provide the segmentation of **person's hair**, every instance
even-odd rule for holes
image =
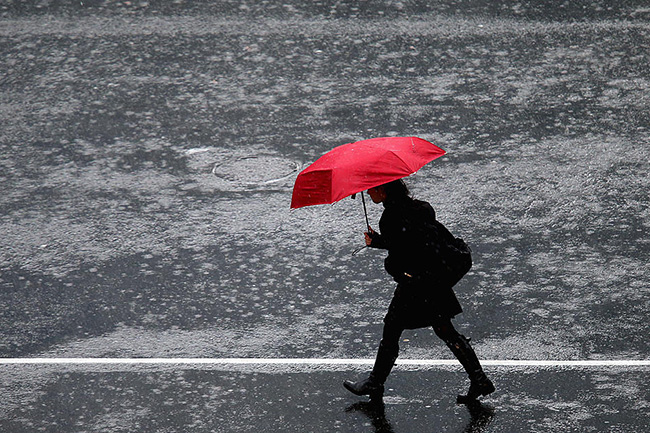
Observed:
[[[410,198],[410,193],[405,183],[402,179],[399,179],[382,185],[386,194],[387,198],[392,201],[399,201],[406,198]]]

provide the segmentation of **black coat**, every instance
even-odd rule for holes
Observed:
[[[412,329],[431,325],[438,316],[453,317],[463,311],[450,285],[437,278],[436,264],[432,256],[435,246],[436,239],[431,237],[428,231],[436,217],[434,209],[427,202],[406,198],[400,201],[384,201],[385,208],[379,223],[380,232],[372,235],[371,247],[387,249],[389,253],[384,262],[386,271],[399,283],[384,321],[396,321],[402,324],[404,328]]]

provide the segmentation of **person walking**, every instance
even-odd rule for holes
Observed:
[[[398,284],[384,320],[384,326],[373,369],[367,378],[356,382],[346,380],[343,385],[348,390],[356,395],[368,395],[372,399],[382,398],[384,391],[384,384],[394,365],[399,353],[399,340],[404,330],[432,326],[437,336],[443,340],[464,368],[470,378],[470,386],[466,395],[458,395],[457,403],[470,403],[495,391],[495,387],[485,373],[468,339],[455,329],[451,320],[463,311],[452,289],[456,281],[448,279],[432,257],[441,252],[445,235],[454,237],[443,227],[432,237],[432,227],[437,227],[435,211],[429,203],[412,198],[404,181],[400,179],[377,187],[369,188],[368,193],[375,204],[383,203],[384,209],[379,224],[379,233],[369,227],[365,235],[366,246],[389,250],[384,263],[385,269]]]

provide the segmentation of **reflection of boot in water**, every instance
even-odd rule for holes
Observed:
[[[394,433],[393,429],[390,423],[386,418],[385,411],[385,406],[382,399],[376,399],[366,402],[358,402],[346,408],[345,412],[360,412],[369,418],[376,433]]]
[[[477,400],[466,404],[471,417],[471,421],[462,433],[480,433],[484,431],[491,422],[494,416],[494,409],[491,407],[483,404]]]

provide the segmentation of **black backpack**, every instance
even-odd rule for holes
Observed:
[[[471,248],[462,238],[456,237],[441,223],[437,219],[428,224],[428,231],[433,232],[428,236],[432,237],[430,244],[434,270],[444,282],[450,286],[454,286],[472,267],[472,263]]]
[[[400,254],[389,254],[385,263],[386,270],[398,280],[405,274],[415,280],[428,280],[444,286],[452,287],[469,271],[472,265],[471,249],[463,239],[455,237],[444,225],[437,220],[434,209],[426,202],[414,199],[405,213],[406,217],[402,223],[404,227],[408,227],[407,233],[408,238],[404,243],[409,248]]]

